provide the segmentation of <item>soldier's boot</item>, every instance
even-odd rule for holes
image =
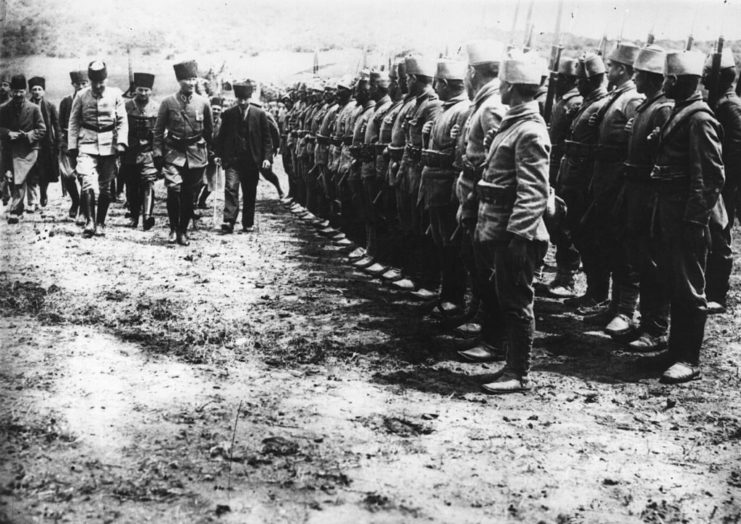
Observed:
[[[150,230],[154,225],[155,221],[153,213],[154,209],[154,189],[151,183],[147,185],[144,191],[143,208],[143,229],[146,231]]]
[[[47,206],[48,202],[48,182],[42,182],[39,184],[40,194],[40,205],[43,209]]]
[[[85,220],[86,220],[83,232],[83,237],[88,238],[92,237],[95,233],[96,223],[96,198],[93,189],[86,190],[84,201],[85,200],[84,210]]]
[[[108,195],[101,194],[99,198],[97,209],[96,223],[95,230],[95,236],[105,236],[105,221],[111,199]]]
[[[518,318],[516,322],[507,322],[507,352],[506,365],[495,374],[495,380],[482,386],[483,390],[489,393],[500,394],[526,391],[530,389],[529,373],[534,335],[534,323],[525,321]]]
[[[80,197],[79,207],[75,221],[76,226],[83,226],[86,224],[87,208],[87,192],[82,190]]]
[[[377,228],[372,224],[366,224],[365,228],[366,234],[366,253],[373,257],[377,256],[378,245],[377,234]]]
[[[167,201],[167,206],[170,228],[170,233],[167,241],[173,245],[177,240],[177,232],[179,228],[180,220],[180,203],[180,192],[172,190],[168,190]]]
[[[699,361],[700,352],[703,341],[707,316],[707,311],[697,311],[687,312],[677,315],[673,309],[671,330],[669,342],[669,351],[673,364],[662,374],[661,382],[673,384],[686,382],[700,378]]]
[[[71,206],[68,212],[68,216],[72,219],[76,219],[78,215],[80,208],[80,195],[74,178],[66,178],[62,177],[63,186],[69,195],[72,202]]]
[[[567,298],[574,297],[576,293],[575,287],[576,279],[576,273],[577,272],[559,268],[555,277],[548,285],[548,293],[552,296],[558,298]]]

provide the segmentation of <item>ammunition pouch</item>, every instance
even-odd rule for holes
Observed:
[[[514,204],[516,197],[516,187],[499,187],[482,180],[477,183],[476,188],[476,194],[479,200],[479,201],[497,206],[506,207],[511,208]]]
[[[454,154],[450,153],[443,153],[435,150],[425,149],[421,151],[421,163],[425,166],[435,168],[453,168]]]
[[[410,145],[406,145],[405,149],[409,159],[413,162],[416,163],[420,162],[421,158],[422,148]]]
[[[399,161],[402,159],[405,148],[396,146],[388,145],[388,150],[390,158],[395,161]]]

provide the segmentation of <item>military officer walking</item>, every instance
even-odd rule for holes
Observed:
[[[210,105],[208,99],[194,92],[198,77],[198,67],[195,61],[179,62],[173,66],[180,88],[178,92],[165,98],[161,103],[155,125],[153,154],[155,167],[162,170],[167,188],[167,206],[170,228],[169,243],[177,243],[186,246],[190,243],[187,231],[189,223],[193,215],[194,194],[208,163],[208,146],[212,138],[213,123]]]

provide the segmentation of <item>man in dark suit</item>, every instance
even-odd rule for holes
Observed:
[[[40,142],[39,158],[29,174],[29,204],[38,202],[42,208],[48,204],[48,196],[47,192],[49,183],[59,181],[59,170],[58,155],[61,145],[62,135],[60,129],[59,118],[56,107],[45,99],[45,79],[41,77],[33,77],[27,82],[31,93],[30,101],[39,106],[47,130]]]
[[[11,101],[0,107],[0,173],[5,173],[9,171],[12,175],[12,200],[8,217],[8,224],[17,224],[23,212],[28,173],[37,161],[40,141],[46,132],[46,127],[44,123],[40,108],[26,99],[27,83],[24,75],[17,75],[11,78],[10,84],[12,95]]]
[[[260,170],[270,170],[273,147],[268,119],[263,109],[250,103],[254,85],[249,81],[234,83],[234,91],[238,104],[225,111],[222,116],[222,123],[216,143],[216,152],[225,168],[225,195],[224,220],[221,228],[224,233],[231,233],[238,214],[239,188],[241,184],[243,196],[242,219],[243,231],[249,232],[253,230],[256,193]]]

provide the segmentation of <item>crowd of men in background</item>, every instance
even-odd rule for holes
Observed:
[[[135,74],[135,96],[126,102],[120,90],[106,85],[106,64],[93,61],[86,72],[70,73],[75,93],[64,99],[59,110],[43,101],[44,79],[4,78],[0,105],[1,171],[11,180],[4,187],[4,199],[10,188],[9,223],[17,223],[23,211],[26,188],[38,187],[39,205],[46,205],[46,185],[60,177],[71,200],[70,218],[79,219],[85,236],[104,235],[108,204],[115,198],[114,179],[125,181],[131,226],[153,227],[154,181],[164,177],[171,242],[188,245],[188,223],[197,215],[194,207],[205,206],[217,169],[226,169],[223,233],[233,232],[242,187],[242,230],[252,231],[256,188],[261,173],[283,193],[271,168],[278,148],[291,186],[284,202],[340,245],[354,246],[341,229],[364,244],[348,254],[354,266],[380,276],[402,289],[415,289],[403,270],[388,267],[384,261],[384,234],[396,230],[410,248],[431,241],[438,255],[441,285],[434,313],[447,328],[477,334],[475,346],[459,352],[462,358],[475,362],[505,360],[491,382],[482,387],[491,394],[527,390],[534,331],[533,299],[549,242],[556,246],[557,273],[546,289],[633,352],[660,352],[661,380],[673,384],[700,377],[700,353],[708,313],[724,312],[732,267],[731,232],[738,206],[741,173],[741,102],[733,90],[737,75],[733,57],[726,48],[720,60],[708,60],[700,51],[667,51],[653,44],[642,47],[623,41],[606,57],[588,51],[579,58],[561,58],[546,87],[547,68],[535,51],[506,50],[496,41],[478,41],[465,45],[465,59],[432,59],[416,54],[400,58],[393,64],[327,83],[318,79],[295,86],[266,111],[253,101],[254,82],[239,82],[233,85],[236,104],[222,112],[223,100],[197,94],[197,64],[194,61],[174,65],[181,90],[155,105],[150,98],[154,77]],[[703,99],[703,83],[713,82],[717,95],[710,105]],[[586,293],[576,296],[576,272],[586,273]],[[28,189],[28,211],[36,205],[36,189]]]

